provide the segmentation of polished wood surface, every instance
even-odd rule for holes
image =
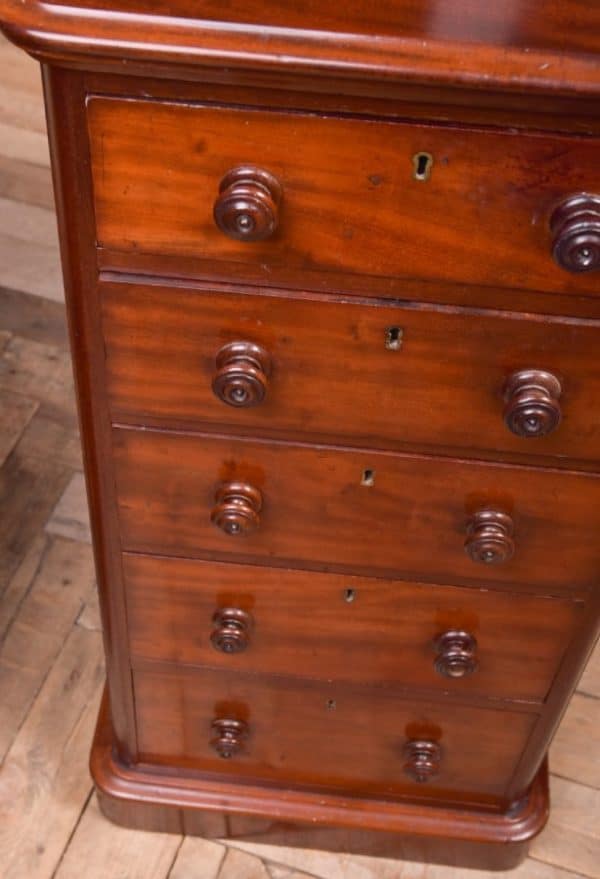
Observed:
[[[540,0],[533,6],[530,0],[520,0],[509,10],[486,6],[474,0],[401,0],[382,7],[372,5],[362,0],[348,0],[343,11],[334,7],[325,7],[316,0],[308,0],[300,7],[271,0],[230,0],[227,5],[227,22],[264,27],[285,27],[334,32],[344,35],[349,32],[395,36],[400,33],[420,39],[437,35],[440,39],[553,49],[568,51],[593,52],[600,48],[594,24],[600,24],[596,11],[581,0],[572,0],[559,5],[553,0]],[[223,5],[215,0],[119,0],[59,0],[57,6],[76,11],[87,9],[187,18],[194,22],[205,20],[223,22]]]
[[[562,409],[560,403],[562,392],[562,384],[554,374],[545,370],[533,369],[517,370],[508,377],[504,390],[505,406],[504,419],[507,426],[513,433],[523,438],[537,438],[550,434],[560,425],[562,418]]]
[[[281,187],[277,178],[260,168],[250,165],[242,165],[230,170],[221,181],[219,185],[219,192],[213,207],[213,216],[216,224],[224,234],[235,240],[250,242],[259,241],[272,236],[276,231],[279,220],[278,210],[281,199]]]
[[[268,381],[271,370],[271,357],[265,349],[253,343],[241,341],[234,341],[222,347],[217,353],[215,359],[215,371],[212,383],[213,393],[223,402],[231,406],[244,408],[257,405],[263,402],[268,386]]]
[[[237,607],[218,607],[213,614],[212,620],[213,628],[210,639],[214,649],[228,655],[245,651],[249,646],[254,625],[254,620],[251,614]]]
[[[559,465],[600,457],[600,368],[595,355],[599,325],[596,321],[553,320],[467,309],[386,304],[376,300],[339,302],[324,296],[261,295],[208,288],[104,282],[100,289],[106,352],[106,372],[113,421],[195,429],[224,428],[245,433],[275,434],[392,448],[407,445],[455,447],[553,460]],[[560,376],[560,392],[541,391],[523,376],[541,370]],[[559,409],[563,418],[552,430],[527,431],[527,419],[535,416],[543,423]],[[232,395],[242,393],[245,404],[229,405]]]
[[[54,165],[108,663],[112,741],[94,775],[106,796],[138,801],[112,813],[143,821],[156,804],[165,830],[195,816],[197,829],[234,812],[259,818],[288,818],[416,833],[428,855],[431,839],[476,842],[501,839],[518,847],[543,825],[548,799],[536,784],[553,733],[598,629],[597,471],[593,341],[598,313],[598,77],[589,12],[582,32],[581,5],[546,2],[547,21],[537,23],[523,0],[501,15],[472,2],[459,26],[419,16],[417,6],[400,0],[385,11],[351,3],[343,35],[339,10],[322,10],[314,22],[283,9],[277,27],[273,5],[252,0],[241,23],[234,4],[227,22],[213,3],[187,17],[190,6],[154,7],[0,2],[4,29],[44,60]],[[427,597],[428,671],[440,688],[413,679],[357,680],[351,664],[339,680],[249,665],[262,633],[257,607],[215,600],[201,631],[212,660],[132,656],[127,611],[131,595],[122,552],[128,560],[143,552],[174,556],[171,564],[271,568],[274,574],[383,583],[400,579]],[[342,391],[329,413],[298,391],[280,403],[281,351],[300,325],[316,335],[321,307],[351,305],[382,317],[385,311],[473,319],[452,341],[465,355],[449,356],[448,334],[422,349],[420,387],[402,424],[386,425],[394,406],[369,419],[388,368],[369,355],[371,378],[363,380],[356,348],[328,348],[329,361],[346,362],[344,377],[307,345],[296,345],[293,370],[320,400],[329,398],[320,376],[338,375]],[[187,400],[154,410],[131,388],[120,414],[106,364],[114,356],[106,287],[127,279],[140,286],[140,309],[128,328],[120,374],[166,386],[158,371],[126,362],[161,325],[143,302],[149,287],[176,294],[165,310],[180,311],[179,344],[152,341],[146,360],[174,364],[169,395]],[[547,657],[530,697],[476,689],[487,669],[485,628],[466,614],[430,631],[431,600],[463,594],[466,610],[514,597],[513,608],[497,609],[497,639],[525,662],[534,649]],[[178,348],[196,351],[184,317],[197,301],[196,327],[206,319],[205,296],[239,296],[200,359],[190,353],[184,375]],[[251,333],[241,296],[282,301],[280,337]],[[400,359],[411,346],[411,323],[394,320],[376,328],[382,356]],[[517,601],[553,607],[544,628],[525,612],[527,641],[515,630]],[[211,406],[187,401],[199,371]],[[344,611],[359,607],[360,591],[343,586]],[[488,867],[514,863],[515,850],[503,860],[490,855]],[[406,13],[406,29],[396,28],[395,13]],[[347,804],[325,802],[336,790]],[[562,13],[575,18],[557,33]],[[336,339],[328,320],[322,340]]]
[[[255,561],[405,577],[418,577],[429,581],[488,586],[496,584],[553,593],[592,588],[596,584],[600,553],[597,536],[600,525],[600,481],[597,476],[439,459],[235,439],[230,437],[189,435],[117,428],[113,434],[122,547],[141,552]],[[483,564],[472,560],[464,550],[471,517],[490,505],[509,512],[514,524],[514,556],[500,564]],[[216,492],[232,481],[247,484],[262,496],[260,524],[252,533],[227,534],[210,522]],[[568,567],[559,562],[568,550]]]
[[[260,512],[262,508],[262,493],[248,482],[234,481],[225,481],[216,488],[214,498],[214,505],[211,512],[211,522],[228,536],[241,536],[250,534],[259,528],[261,523]]]
[[[513,539],[515,529],[512,517],[506,512],[488,504],[483,504],[468,519],[466,527],[466,535],[464,546],[466,553],[473,562],[488,565],[504,565],[512,559],[515,551],[515,543]]]
[[[115,511],[114,481],[110,452],[110,417],[107,413],[107,399],[104,376],[104,347],[99,327],[101,322],[98,299],[81,293],[93,289],[97,274],[94,252],[94,219],[92,213],[81,206],[92,204],[91,181],[86,171],[85,120],[82,110],[85,103],[85,87],[81,77],[57,68],[45,68],[43,72],[50,151],[51,156],[71,349],[73,362],[86,484],[89,503],[98,589],[101,596],[101,610],[106,659],[106,672],[111,695],[111,708],[116,750],[122,760],[134,761],[137,751],[133,702],[126,632],[126,619],[119,558],[120,542]]]
[[[562,292],[599,294],[598,274],[568,272],[555,263],[549,221],[556,204],[579,191],[600,192],[597,140],[350,119],[149,101],[130,101],[97,97],[87,101],[98,244],[115,250],[198,257],[200,273],[203,260],[224,260],[261,267],[264,281],[276,284],[279,270],[293,268],[304,283],[316,284],[330,272],[404,278],[416,277]],[[251,162],[276,177],[283,190],[277,232],[263,241],[234,241],[214,224],[213,205],[224,175],[244,162]],[[429,180],[415,179],[413,157],[424,150],[435,158]]]
[[[594,55],[598,47],[598,11],[582,0],[545,0],[532,6],[532,0],[517,0],[508,8],[484,10],[482,2],[462,0],[458,9],[452,0],[428,0],[424,5],[411,0],[398,0],[379,12],[363,0],[353,1],[347,13],[324,9],[313,0],[307,8],[259,2],[228,4],[225,19],[222,6],[213,0],[199,7],[188,2],[168,6],[169,15],[156,16],[157,4],[129,4],[122,2],[60,2],[49,6],[37,0],[24,4],[17,0],[2,0],[0,8],[4,31],[15,41],[47,62],[66,58],[72,63],[123,72],[122,57],[126,54],[128,71],[152,69],[156,75],[203,78],[206,69],[217,69],[220,80],[242,79],[249,67],[261,73],[263,86],[268,77],[281,83],[281,73],[312,78],[311,86],[323,91],[340,89],[352,93],[382,93],[388,80],[428,85],[438,96],[445,87],[444,101],[452,103],[459,88],[471,88],[474,99],[482,105],[505,93],[524,96],[523,102],[535,109],[538,95],[571,95],[573,99],[594,95],[599,85]],[[587,113],[595,113],[591,102]]]
[[[238,672],[146,669],[133,672],[141,762],[174,765],[232,778],[276,781],[284,771],[288,786],[312,787],[317,785],[331,791],[342,790],[355,795],[442,797],[447,801],[478,801],[492,805],[502,801],[522,750],[536,720],[535,715],[517,711],[497,713],[489,709],[407,700],[383,690],[276,676],[267,679]],[[406,743],[421,737],[438,743],[443,752],[437,777],[421,785],[405,775],[404,767]],[[245,723],[248,731],[234,758],[223,760],[212,751],[213,722],[222,718]]]
[[[553,255],[558,265],[568,271],[575,272],[596,271],[600,266],[600,195],[580,193],[570,197],[556,207],[550,219],[550,228],[554,237],[553,248]]]
[[[351,866],[348,853],[357,852],[387,857],[490,869],[509,869],[520,863],[531,839],[541,831],[548,817],[547,762],[543,763],[526,795],[500,812],[449,806],[431,801],[373,799],[369,801],[356,799],[348,810],[348,797],[318,788],[315,792],[299,789],[282,799],[273,788],[248,781],[241,785],[224,777],[204,776],[200,787],[195,779],[175,769],[162,768],[161,775],[142,765],[128,767],[114,758],[108,699],[103,699],[91,757],[91,770],[96,783],[102,811],[112,820],[126,826],[161,832],[183,833],[297,846],[316,845],[340,853],[340,870]],[[380,862],[367,863],[362,857],[359,868],[367,866],[378,874]],[[328,858],[322,862],[324,879],[332,864]],[[144,835],[146,846],[150,838]]]
[[[266,672],[275,669],[285,675],[423,689],[449,693],[458,698],[472,696],[542,702],[582,619],[583,603],[517,594],[350,576],[125,554],[123,560],[128,596],[127,616],[133,663],[145,660],[213,667],[231,671]],[[456,642],[447,635],[465,629],[476,642],[476,666],[468,676],[444,675],[450,664],[457,666]],[[232,650],[217,649],[225,642]]]

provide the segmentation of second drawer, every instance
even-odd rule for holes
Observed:
[[[146,659],[255,672],[270,672],[341,681],[395,685],[504,699],[543,701],[582,614],[583,603],[510,593],[252,566],[130,555],[123,558],[126,585],[128,625],[133,662]]]
[[[221,424],[248,433],[264,432],[392,448],[405,444],[436,447],[479,449],[494,453],[595,460],[600,456],[600,363],[596,353],[600,331],[598,323],[475,312],[457,308],[339,302],[316,296],[257,295],[119,283],[104,283],[101,288],[106,354],[107,377],[113,420],[189,428]]]

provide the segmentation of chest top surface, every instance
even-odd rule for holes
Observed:
[[[272,0],[62,0],[52,3],[29,0],[0,0],[0,23],[10,37],[44,60],[96,60],[125,59],[139,63],[208,66],[226,62],[230,69],[278,69],[293,73],[351,77],[359,81],[374,78],[473,87],[486,91],[547,92],[589,96],[600,91],[600,71],[596,56],[600,48],[600,4],[579,0],[514,0],[494,5],[485,0],[396,0],[384,3],[350,0],[341,5],[308,0],[301,3]]]
[[[600,47],[600,5],[582,0],[513,0],[499,4],[491,4],[485,0],[393,0],[383,3],[373,3],[366,0],[348,0],[340,5],[327,5],[318,0],[300,2],[273,0],[60,0],[54,3],[31,2],[23,4],[41,13],[73,15],[85,18],[94,10],[99,14],[132,14],[200,22],[205,21],[280,29],[434,40],[468,42],[564,52],[596,52]]]

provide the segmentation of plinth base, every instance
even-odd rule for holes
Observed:
[[[106,694],[100,712],[91,755],[91,770],[103,814],[117,824],[139,829],[327,850],[491,870],[506,870],[515,866],[525,857],[531,840],[543,827],[548,817],[549,803],[546,760],[539,771],[526,796],[505,813],[501,813],[420,803],[382,801],[295,790],[283,790],[261,785],[186,776],[175,769],[123,766],[116,759]]]

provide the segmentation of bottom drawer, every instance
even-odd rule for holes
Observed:
[[[139,755],[141,761],[277,783],[286,787],[320,787],[376,797],[431,796],[451,802],[477,801],[491,804],[502,800],[537,717],[533,713],[455,706],[400,698],[390,692],[364,686],[337,685],[284,677],[172,668],[167,670],[145,669],[134,672]]]

